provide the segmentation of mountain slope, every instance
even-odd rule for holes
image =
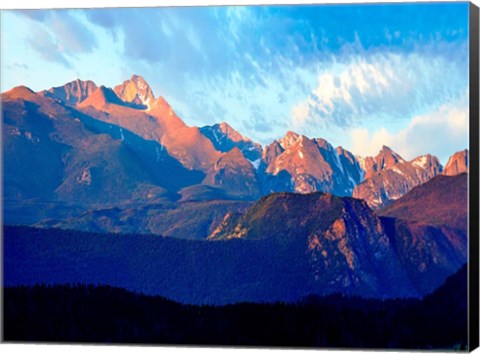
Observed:
[[[187,126],[175,113],[165,100],[161,97],[155,99],[149,86],[144,92],[132,86],[145,81],[139,77],[135,77],[135,84],[130,81],[124,83],[124,88],[116,86],[116,91],[123,95],[123,97],[131,101],[124,101],[111,89],[102,89],[103,92],[95,93],[78,106],[82,112],[98,120],[108,123],[117,125],[134,133],[147,140],[153,140],[165,147],[169,154],[189,169],[207,171],[218,158],[220,154],[214,147],[210,140],[200,133],[199,128]],[[140,105],[136,102],[146,103],[148,99],[148,106]],[[93,98],[94,94],[98,98]]]
[[[411,275],[416,274],[418,281],[417,285],[422,291],[426,291],[445,278],[445,272],[453,272],[466,262],[468,253],[468,234],[467,230],[468,220],[468,177],[466,173],[452,177],[440,175],[413,189],[404,196],[378,212],[382,216],[384,223],[394,237],[393,239],[406,270]],[[433,268],[432,272],[425,271],[429,267]]]
[[[134,206],[106,208],[86,211],[75,217],[62,220],[48,219],[34,225],[35,227],[50,228],[56,228],[89,232],[117,233],[130,234],[149,234],[160,235],[182,239],[196,239],[201,240],[206,239],[221,222],[226,214],[234,212],[243,212],[250,206],[252,202],[229,200],[207,200],[203,201],[174,203],[167,200],[158,200],[154,203],[140,203]]]
[[[463,231],[466,235],[468,222],[468,174],[464,173],[454,176],[446,176],[440,175],[435,177],[428,182],[421,185],[413,189],[408,193],[388,206],[378,211],[380,215],[398,218],[430,225],[440,226],[449,225],[447,226]]]
[[[88,234],[76,231],[27,229],[6,227],[4,240],[5,264],[5,285],[10,286],[23,284],[80,282],[106,284],[152,294],[159,294],[183,302],[220,304],[247,301],[295,301],[310,294],[325,295],[336,293],[376,298],[420,296],[431,292],[437,288],[466,262],[466,256],[452,240],[466,241],[466,236],[453,228],[437,227],[393,218],[376,216],[363,201],[320,193],[306,194],[279,193],[264,197],[242,214],[241,210],[227,215],[210,237],[210,241],[191,241],[145,235]],[[132,253],[133,248],[139,251]]]
[[[223,154],[216,162],[208,172],[203,183],[219,187],[231,194],[253,198],[259,197],[260,192],[259,183],[258,183],[255,170],[251,163],[246,159],[238,147],[234,147],[233,149]]]
[[[422,294],[430,292],[442,283],[447,276],[453,273],[467,261],[467,235],[463,229],[455,229],[456,221],[445,220],[443,225],[420,224],[414,219],[408,220],[380,217],[376,216],[363,201],[347,198],[340,198],[327,194],[311,194],[305,195],[280,193],[264,197],[242,215],[229,214],[211,235],[209,239],[226,240],[235,238],[259,240],[272,238],[278,241],[287,243],[293,240],[308,240],[308,252],[315,275],[324,286],[340,283],[349,287],[361,287],[360,293],[376,292],[380,293],[396,282],[406,289],[412,286]],[[462,190],[466,190],[466,185],[456,184],[456,194],[449,195],[459,205],[463,205]],[[467,218],[467,211],[464,206],[457,211],[460,218]]]

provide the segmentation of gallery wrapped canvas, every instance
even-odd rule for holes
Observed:
[[[2,10],[1,112],[2,116],[3,206],[3,340],[7,342],[183,345],[469,351],[478,346],[478,8],[469,2],[419,3],[322,4],[13,10]]]

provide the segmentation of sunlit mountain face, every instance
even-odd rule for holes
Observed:
[[[464,348],[467,344],[465,324],[467,300],[469,139],[468,92],[468,4],[426,4],[232,7],[3,11],[4,26],[11,33],[1,46],[5,56],[2,84],[3,210],[4,289],[10,306],[5,327],[10,340],[149,342],[189,344],[333,346],[383,348]],[[247,330],[252,307],[264,323],[274,320],[273,312],[282,311],[295,321],[310,323],[309,314],[322,314],[322,322],[312,322],[311,331],[300,336],[284,321],[276,320],[286,342],[273,342],[271,333]],[[45,312],[57,316],[59,310],[50,299],[67,294],[80,301],[66,305],[68,331],[55,330],[54,320],[42,321]],[[87,300],[95,309],[109,295],[116,297],[109,314],[98,311],[77,323],[77,306]],[[217,328],[196,337],[185,329],[194,317]],[[371,338],[357,325],[360,318],[372,328],[386,323],[385,338]],[[25,307],[38,317],[27,339],[20,323]],[[128,323],[120,334],[107,333],[88,323]],[[417,329],[418,336],[386,326],[393,322]],[[152,334],[155,328],[169,328],[164,337]],[[323,335],[330,324],[339,338]],[[146,303],[159,316],[144,316]],[[220,333],[223,323],[239,323]],[[337,328],[337,318],[345,320],[345,327]],[[435,320],[430,328],[426,313]],[[125,314],[114,306],[127,306]]]

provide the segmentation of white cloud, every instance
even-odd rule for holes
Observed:
[[[384,127],[371,132],[366,128],[355,128],[350,131],[350,149],[356,154],[363,156],[369,156],[376,155],[383,145],[387,145],[407,159],[412,159],[420,155],[428,153],[434,154],[445,164],[449,156],[455,152],[469,147],[469,122],[468,93],[465,93],[459,100],[445,103],[430,113],[413,117],[405,128],[393,133]]]
[[[445,56],[416,52],[408,53],[397,53],[387,52],[367,55],[358,55],[345,59],[341,62],[337,61],[319,68],[317,87],[312,91],[307,99],[297,105],[292,113],[292,124],[298,126],[307,125],[328,127],[330,125],[343,126],[360,125],[366,121],[374,119],[405,119],[421,112],[429,111],[446,101],[458,99],[468,84],[468,64],[459,59],[454,60]],[[306,116],[298,116],[300,107],[302,113],[309,112]],[[464,47],[455,49],[461,53]]]

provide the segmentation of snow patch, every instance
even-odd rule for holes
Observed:
[[[260,157],[259,159],[253,160],[248,160],[256,170],[258,170],[261,162],[261,161]]]
[[[150,101],[151,101],[149,97],[144,104],[148,107],[147,108],[146,111],[150,111],[151,109]]]
[[[218,143],[216,144],[220,144],[220,139],[219,139],[217,134],[216,129],[212,129],[212,132],[216,142]]]
[[[404,173],[395,166],[394,166],[390,169],[393,171],[401,175],[404,175]]]
[[[343,167],[342,165],[338,154],[337,151],[334,151],[335,162],[337,166],[342,173],[343,175],[344,171]]]
[[[155,149],[156,155],[156,161],[158,162],[162,160],[162,154],[161,154],[163,150],[163,145],[161,145],[161,148],[156,147]]]
[[[420,157],[419,157],[413,161],[413,165],[414,165],[423,169],[425,169],[427,166],[427,156],[422,156]]]
[[[355,187],[356,185],[356,184],[350,173],[351,172],[347,170],[347,176],[352,186]]]
[[[92,178],[91,173],[89,168],[84,168],[86,169],[83,169],[81,177],[77,179],[77,181],[79,184],[83,184],[90,185],[92,180]]]

